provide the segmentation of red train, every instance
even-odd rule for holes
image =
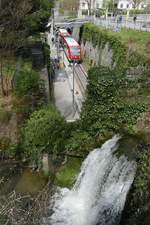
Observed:
[[[68,30],[62,29],[59,30],[59,35],[61,39],[61,42],[63,45],[65,53],[69,61],[72,62],[75,60],[77,62],[81,62],[82,60],[82,54],[81,47],[77,42],[75,39],[73,39],[67,31]]]
[[[59,29],[58,36],[59,34],[59,36],[61,42],[65,37],[71,37],[67,30],[65,29]]]

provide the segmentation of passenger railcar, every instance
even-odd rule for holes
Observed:
[[[77,62],[81,62],[82,60],[82,54],[80,45],[72,38],[70,37],[64,37],[64,50],[69,61],[71,62],[75,61]]]

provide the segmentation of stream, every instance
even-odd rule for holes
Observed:
[[[118,225],[120,221],[122,210],[123,210],[127,194],[133,181],[135,175],[136,169],[136,164],[134,160],[128,160],[126,156],[122,155],[118,157],[114,154],[118,148],[118,142],[120,138],[117,134],[111,139],[107,141],[103,144],[101,148],[93,150],[89,154],[85,160],[82,165],[81,170],[75,183],[72,189],[64,188],[58,188],[56,192],[52,198],[50,202],[49,209],[52,213],[48,218],[43,218],[43,223],[46,225]]]

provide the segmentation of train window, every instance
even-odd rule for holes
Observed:
[[[78,48],[71,48],[70,50],[72,55],[75,55],[79,56],[80,54],[80,49]]]

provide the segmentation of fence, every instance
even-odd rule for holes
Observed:
[[[93,16],[85,16],[84,19],[89,21],[90,22],[94,23],[95,25],[102,26],[106,28],[111,29],[115,31],[117,31],[122,28],[124,28],[136,30],[148,32],[150,32],[150,20],[138,20],[135,22],[134,23],[131,17],[129,20],[125,20],[125,18],[123,18],[123,20],[119,22],[116,17],[108,18],[108,19],[92,17]]]

